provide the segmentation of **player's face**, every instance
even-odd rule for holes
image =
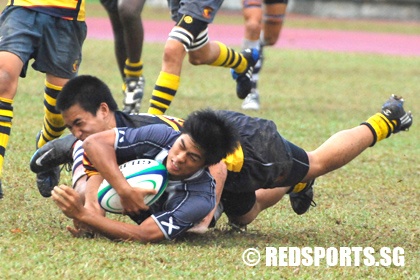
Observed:
[[[169,151],[166,163],[166,167],[170,176],[171,180],[179,180],[184,179],[189,177],[199,170],[205,166],[205,158],[203,152],[195,143],[189,135],[185,134],[181,134],[172,147]]]
[[[97,112],[96,116],[95,116],[81,108],[79,104],[75,104],[68,109],[62,113],[63,118],[66,126],[76,138],[83,141],[90,135],[99,132],[112,128],[113,127],[109,127],[109,111],[105,110],[101,107]]]

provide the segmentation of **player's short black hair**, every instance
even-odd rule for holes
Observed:
[[[206,165],[212,165],[217,163],[229,154],[234,152],[235,148],[238,146],[239,138],[238,131],[231,121],[220,115],[215,111],[211,109],[203,109],[192,112],[187,118],[184,123],[182,131],[190,136],[195,143],[202,149],[204,150],[205,162]]]
[[[111,111],[115,111],[118,110],[118,106],[108,86],[98,78],[90,75],[81,75],[71,79],[66,83],[57,97],[56,108],[61,112],[62,112],[77,104],[83,109],[91,114],[96,115],[101,103],[106,103]]]

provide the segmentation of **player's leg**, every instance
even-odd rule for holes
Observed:
[[[169,39],[165,44],[161,70],[155,84],[149,106],[148,113],[158,115],[164,114],[169,107],[177,92],[180,82],[180,76],[182,67],[182,63],[186,54],[183,44],[178,41]]]
[[[140,109],[140,105],[142,100],[144,88],[143,63],[141,59],[144,37],[144,33],[141,15],[145,1],[146,0],[120,0],[118,7],[119,16],[123,27],[125,45],[127,56],[124,67],[125,86],[124,93],[125,95],[123,111],[129,113],[133,112],[138,113]]]
[[[260,57],[254,68],[252,76],[252,87],[251,91],[245,99],[242,105],[242,109],[247,109],[258,110],[260,106],[260,97],[258,89],[259,74],[262,68],[263,62],[263,47],[274,45],[278,39],[282,28],[287,6],[287,0],[265,0],[264,2],[263,9],[256,6],[245,9],[246,5],[253,2],[251,1],[244,1],[244,12],[249,12],[244,14],[246,22],[249,20],[250,24],[246,24],[246,29],[250,31],[245,31],[245,38],[243,48],[252,47],[258,43],[258,48],[260,52]],[[258,18],[260,21],[258,36],[256,32],[258,26],[256,22]],[[254,26],[254,30],[250,29]]]
[[[23,63],[18,56],[10,52],[0,51],[0,200],[3,196],[2,186],[1,182],[5,154],[11,131],[13,115],[13,99],[16,93],[19,75],[23,66]]]
[[[232,76],[236,81],[236,93],[239,98],[244,99],[252,87],[252,71],[259,58],[259,53],[257,49],[251,48],[244,49],[242,52],[238,52],[221,42],[215,41],[208,41],[207,27],[188,48],[188,54],[189,62],[194,65],[201,65],[205,64],[213,66],[231,68]],[[204,40],[209,42],[204,44]]]
[[[63,134],[65,128],[63,119],[59,111],[55,108],[57,96],[67,81],[77,75],[82,58],[82,46],[87,34],[87,30],[86,23],[55,18],[44,14],[38,14],[38,20],[42,25],[42,31],[39,44],[37,46],[35,60],[33,64],[33,68],[38,71],[46,74],[46,79],[44,91],[44,122],[42,131],[37,144],[37,148],[42,147],[47,142],[59,137]]]
[[[244,36],[242,45],[242,49],[252,48],[257,49],[260,53],[260,57],[255,65],[253,69],[252,76],[252,87],[242,104],[242,109],[247,110],[259,110],[259,94],[257,88],[257,83],[259,79],[259,73],[261,68],[262,62],[262,45],[260,40],[260,36],[262,29],[263,7],[263,0],[242,0],[243,6],[243,11],[244,23],[245,27]]]
[[[40,148],[50,141],[60,137],[64,132],[65,128],[63,119],[59,111],[55,108],[57,95],[59,94],[64,84],[69,80],[60,78],[47,74],[44,91],[44,114],[43,127],[37,135],[36,140],[36,149]],[[36,181],[38,189],[43,197],[49,197],[51,194],[51,189],[58,184],[60,177],[60,168],[57,166],[44,172],[36,173]]]
[[[314,151],[308,153],[310,167],[308,173],[302,181],[307,181],[323,175],[339,168],[345,165],[362,153],[365,149],[386,138],[393,134],[397,133],[403,130],[408,130],[412,123],[412,117],[410,112],[406,112],[403,107],[403,99],[393,95],[383,106],[381,112],[374,115],[365,122],[358,126],[353,128],[341,131],[333,135]]]
[[[26,77],[27,63],[33,51],[33,45],[36,43],[39,36],[38,31],[38,26],[32,26],[31,31],[26,27],[32,25],[37,14],[30,10],[18,7],[8,6],[3,11],[0,16],[0,74],[0,198],[3,198],[2,183],[2,177],[5,154],[11,131],[13,115],[13,102],[17,89],[19,76]]]
[[[181,70],[183,61],[186,55],[186,50],[184,47],[183,40],[177,39],[177,36],[172,36],[177,27],[175,26],[170,32],[168,36],[168,40],[166,41],[163,54],[161,71],[156,81],[149,104],[148,113],[159,115],[164,114],[169,107],[176,94],[179,87]],[[168,0],[168,6],[171,14],[171,18],[177,23],[181,20],[180,10],[180,1],[176,0]]]
[[[412,123],[412,116],[403,109],[403,100],[397,97],[393,96],[383,105],[381,112],[374,115],[365,122],[358,126],[353,128],[341,131],[333,135],[314,151],[308,152],[306,157],[300,152],[300,148],[294,148],[293,151],[301,153],[299,162],[308,162],[306,175],[301,179],[301,183],[295,184],[289,184],[294,186],[290,191],[290,201],[295,212],[300,215],[306,212],[312,204],[314,206],[313,197],[313,186],[315,178],[340,168],[348,163],[361,154],[364,150],[394,133],[397,133],[402,130],[408,130]],[[284,184],[288,185],[289,181]],[[305,166],[301,165],[302,169]]]
[[[207,13],[197,18],[188,15],[190,14],[201,14],[202,12],[196,4],[185,0],[183,5],[179,10],[175,11],[173,7],[170,7],[174,18],[177,22],[176,26],[170,32],[169,37],[165,45],[161,71],[156,82],[152,95],[148,112],[152,114],[163,114],[169,107],[176,93],[179,86],[181,69],[183,60],[188,49],[190,63],[197,65],[205,64],[232,68],[234,76],[237,82],[237,93],[243,99],[247,95],[241,96],[244,87],[250,86],[251,80],[252,68],[255,64],[258,58],[258,51],[247,50],[243,53],[239,53],[219,42],[213,42],[209,43],[208,32],[208,24],[212,22],[213,18],[223,1],[219,0],[217,1],[209,1],[201,4]],[[198,13],[193,12],[189,10],[199,9]],[[169,1],[169,3],[174,3],[174,1]],[[210,9],[205,5],[209,5]]]
[[[248,212],[244,214],[239,216],[231,215],[229,217],[229,221],[237,226],[241,227],[251,223],[261,212],[268,208],[273,206],[281,200],[287,192],[289,188],[285,187],[279,187],[281,188],[265,189],[258,189],[255,193],[256,198],[253,206]]]
[[[44,119],[42,131],[37,137],[37,148],[42,147],[46,143],[61,136],[64,132],[65,128],[63,119],[60,113],[55,107],[57,97],[62,88],[69,79],[76,76],[82,59],[82,46],[87,34],[86,22],[71,21],[53,18],[47,15],[39,14],[39,22],[42,22],[42,35],[37,50],[33,67],[35,70],[46,73],[46,78],[44,98]],[[48,190],[58,184],[60,169],[57,167],[48,171],[37,173],[37,185],[39,190],[45,189]]]
[[[36,148],[39,148],[46,144],[47,142],[60,137],[64,133],[65,127],[63,119],[59,111],[55,107],[56,103],[56,99],[62,88],[68,80],[62,78],[56,77],[50,74],[46,74],[46,78],[44,92],[44,116],[43,127],[39,138],[37,142]]]
[[[213,41],[209,42],[207,27],[207,23],[203,21],[192,19],[195,24],[193,27],[185,23],[185,17],[189,17],[184,15],[177,25],[173,28],[165,45],[161,71],[156,82],[151,101],[148,113],[155,114],[163,114],[170,105],[175,96],[179,86],[181,70],[183,61],[188,49],[189,62],[194,65],[200,65],[205,64],[215,66],[220,66],[229,68],[233,68],[237,71],[245,71],[249,68],[248,59],[242,54],[237,52],[220,42]],[[186,33],[192,34],[192,36],[185,36]]]
[[[113,33],[114,41],[114,50],[116,58],[119,71],[122,78],[124,81],[124,70],[125,62],[127,58],[127,55],[124,38],[124,31],[123,26],[120,20],[118,9],[118,0],[100,0],[100,2],[105,9],[109,17]]]
[[[143,64],[141,60],[144,33],[140,14],[143,7],[144,1],[132,1],[130,0],[121,2],[121,17],[117,0],[101,0],[100,2],[106,10],[112,26],[114,41],[114,51],[116,56],[118,68],[123,81],[122,84],[122,94],[124,95],[123,106],[123,111],[128,112],[136,112],[139,110],[144,88],[144,80],[142,76]]]
[[[244,31],[244,43],[246,46],[246,42],[249,40],[251,45],[248,47],[259,47],[259,43],[262,26],[262,22],[263,12],[262,8],[263,2],[262,0],[243,0],[242,3],[243,7],[242,10],[244,21],[245,30]]]
[[[265,0],[263,20],[262,31],[260,39],[263,46],[271,46],[275,44],[278,40],[280,36],[284,21],[287,7],[288,0]]]

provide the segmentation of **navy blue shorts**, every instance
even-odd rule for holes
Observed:
[[[0,51],[6,51],[16,54],[22,61],[24,65],[20,76],[25,78],[30,58],[35,60],[32,66],[35,70],[62,78],[69,79],[76,76],[82,59],[82,45],[86,37],[87,29],[85,22],[66,20],[41,13],[25,8],[17,6],[7,6],[0,17]]]

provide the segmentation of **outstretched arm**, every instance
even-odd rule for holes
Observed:
[[[84,207],[79,194],[71,188],[64,185],[56,186],[52,192],[52,199],[63,212],[66,216],[74,220],[81,225],[112,240],[121,241],[137,241],[142,243],[155,242],[160,241],[165,239],[165,236],[153,219],[149,217],[139,225],[129,224],[109,219],[99,214]]]

